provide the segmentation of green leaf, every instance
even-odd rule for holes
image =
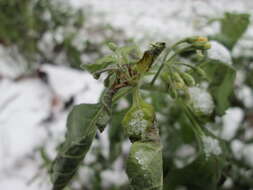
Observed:
[[[120,55],[124,62],[126,65],[126,63],[135,62],[141,58],[141,53],[142,55],[141,51],[137,45],[131,45],[127,46],[121,47],[116,50],[116,53]]]
[[[219,33],[213,36],[211,36],[211,39],[214,39],[220,42],[225,45],[228,49],[232,50],[235,45],[237,42],[245,32],[250,22],[249,18],[250,16],[249,14],[245,14],[231,13],[227,12],[226,14],[225,12],[224,18],[220,19],[220,25],[221,25]]]
[[[226,159],[228,154],[228,150],[226,145],[224,141],[218,138],[206,129],[203,129],[203,133],[200,137],[199,151],[196,158],[192,162],[181,168],[174,168],[167,173],[164,180],[164,190],[176,190],[180,186],[187,187],[188,190],[204,190],[202,189],[211,190],[215,190],[222,174],[223,170],[227,165]],[[195,138],[197,139],[197,135]]]
[[[114,91],[110,89],[105,89],[100,98],[101,111],[100,115],[97,120],[96,124],[101,133],[102,132],[103,132],[107,124],[110,123],[112,115],[112,98],[114,94]]]
[[[79,104],[81,105],[76,105],[70,113],[67,120],[67,128],[66,139],[53,163],[51,168],[52,172],[51,178],[54,186],[52,190],[62,190],[68,183],[74,175],[80,163],[84,158],[91,145],[97,129],[96,124],[97,120],[101,113],[101,105],[97,104]]]
[[[234,84],[235,76],[236,78],[236,73],[235,69],[231,66],[217,60],[213,60],[209,59],[209,60],[199,66],[206,72],[207,76],[210,81],[209,88],[209,90],[213,97],[216,105],[215,110],[218,115],[223,115],[228,107],[229,107],[229,98],[232,93]]]
[[[188,190],[215,190],[223,169],[225,165],[224,166],[224,161],[215,157],[212,157],[207,160],[204,155],[200,154],[195,160],[188,165],[182,168],[178,168],[174,169],[165,177],[164,182],[164,190],[175,190],[183,186],[183,187],[187,187]]]
[[[109,56],[106,56],[96,61],[95,63],[91,64],[83,64],[80,66],[82,69],[87,71],[94,75],[95,78],[99,78],[101,73],[104,69],[107,69],[107,67],[117,62],[116,58],[112,55],[107,55]],[[108,68],[112,70],[116,68]]]
[[[160,144],[155,142],[136,142],[132,144],[129,156],[127,162],[126,170],[131,186],[132,190],[162,190],[163,188],[163,182],[162,152],[162,148]]]

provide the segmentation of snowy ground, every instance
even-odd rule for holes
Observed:
[[[62,105],[62,100],[66,100],[75,94],[76,99],[75,103],[89,103],[96,102],[102,89],[102,85],[90,76],[82,72],[59,66],[44,65],[42,69],[46,71],[49,75],[49,80],[52,90],[45,86],[42,81],[35,78],[29,78],[18,82],[14,82],[7,78],[0,80],[0,177],[0,189],[9,190],[19,189],[20,190],[29,190],[48,189],[48,185],[40,186],[38,181],[27,187],[28,181],[37,173],[37,166],[33,165],[31,153],[33,148],[45,141],[47,134],[42,121],[46,118],[52,107],[56,117],[53,128],[50,129],[53,134],[57,134],[59,139],[63,138],[65,127],[66,112],[61,111]],[[99,22],[106,22],[123,29],[129,37],[133,37],[138,40],[142,41],[144,37],[156,41],[167,39],[172,41],[184,36],[195,34],[207,34],[214,33],[219,28],[215,24],[209,27],[202,27],[206,20],[202,17],[216,17],[221,16],[224,11],[236,11],[243,12],[253,10],[253,0],[226,0],[214,1],[180,0],[174,1],[158,0],[156,1],[150,0],[70,0],[76,6],[92,7],[94,11],[99,11],[97,18]],[[14,76],[18,73],[13,68],[8,66],[10,60],[6,58],[1,57],[0,64],[0,74]],[[228,114],[238,114],[239,110],[233,109]],[[31,161],[21,162],[24,157],[31,157]],[[59,103],[52,104],[56,94]],[[229,134],[225,131],[225,138],[229,138],[234,134]],[[241,119],[242,116],[235,119],[234,123]],[[252,33],[252,27],[248,30],[248,34]],[[228,115],[224,120],[229,123]],[[15,167],[15,173],[10,173]],[[233,125],[233,130],[237,127]]]

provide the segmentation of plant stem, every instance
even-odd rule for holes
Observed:
[[[177,54],[176,53],[174,54],[166,61],[166,59],[171,50],[170,48],[169,50],[166,54],[163,60],[161,65],[158,70],[151,82],[150,85],[154,85],[155,82],[164,66],[165,66],[165,63],[172,61],[176,56]]]
[[[176,46],[177,46],[185,41],[183,40],[181,41],[180,41],[176,43],[172,46],[170,47],[172,48],[168,48],[163,59],[162,63],[159,68],[157,72],[154,77],[150,83],[151,85],[155,85],[154,84],[159,75],[165,64],[165,63],[170,62],[176,57],[176,55],[183,51],[187,48],[190,48],[188,47],[187,47],[181,50],[177,51],[175,51],[175,52],[166,62],[166,59],[171,51],[174,50],[175,50]]]
[[[146,83],[142,85],[141,88],[141,89],[151,91],[155,91],[158,92],[156,91],[163,93],[168,93],[168,92],[167,88],[164,88],[152,85],[148,83]]]

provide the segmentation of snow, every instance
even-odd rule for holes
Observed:
[[[132,127],[128,128],[132,131],[129,133],[137,135],[142,135],[148,126],[148,122],[149,123],[144,117],[144,112],[141,110],[137,110],[133,113],[132,114],[132,118],[129,122],[129,125]]]
[[[101,173],[101,174],[102,179],[103,187],[109,187],[109,185],[112,185],[116,183],[118,185],[122,185],[126,183],[128,179],[128,178],[125,172],[123,172],[123,169],[119,167],[118,167],[119,169],[110,170],[106,170]],[[123,164],[122,162],[121,165]]]
[[[245,160],[252,168],[253,166],[253,157],[252,159],[253,151],[253,145],[251,144],[249,144],[245,146],[243,150],[244,161]]]
[[[252,158],[253,152],[253,145],[251,144],[245,144],[239,140],[233,140],[231,144],[231,148],[235,157],[238,159],[241,159],[247,163],[251,166],[253,167],[253,156]]]
[[[206,156],[206,158],[210,157],[212,155],[219,155],[223,152],[222,151],[218,140],[209,136],[202,136],[201,138],[203,145],[203,150]]]
[[[98,96],[102,91],[103,86],[102,86],[101,82],[100,82],[96,80],[89,74],[85,72],[72,69],[69,68],[64,66],[54,66],[45,64],[41,68],[41,70],[46,72],[49,76],[49,82],[53,89],[56,94],[61,96],[64,100],[66,100],[72,96],[81,93],[78,97],[78,102],[76,103],[96,103],[98,100]],[[84,92],[89,92],[89,94],[88,94]],[[91,85],[95,85],[93,86],[91,88]],[[91,96],[88,95],[90,94]]]
[[[221,134],[221,137],[224,139],[229,140],[234,137],[235,134],[237,130],[240,126],[240,124],[244,116],[243,110],[235,107],[236,108],[229,108],[226,112],[226,113],[222,118],[223,122],[223,126]]]
[[[181,145],[176,152],[176,156],[174,160],[175,164],[177,168],[181,168],[185,167],[185,166],[193,161],[196,157],[196,151],[194,147],[190,145],[186,144],[182,145]]]
[[[232,65],[232,60],[229,50],[224,46],[223,45],[216,41],[210,41],[211,45],[211,47],[208,51],[208,57],[211,59],[217,60],[227,64]]]
[[[49,151],[49,155],[55,156],[55,148],[58,143],[63,140],[64,136],[66,117],[67,112],[62,112],[61,109],[56,109],[55,113],[57,117],[55,119],[48,127],[50,129],[53,136],[54,142],[48,143],[47,140],[47,130],[42,126],[42,121],[47,118],[52,107],[51,103],[55,93],[63,100],[67,99],[74,94],[76,98],[76,103],[96,103],[102,90],[102,85],[86,73],[62,66],[54,66],[45,64],[41,69],[47,73],[49,77],[50,88],[37,78],[31,78],[25,79],[15,82],[9,79],[4,79],[0,81],[0,92],[5,92],[0,94],[0,162],[2,163],[0,167],[0,188],[11,190],[18,186],[20,190],[23,189],[49,189],[48,185],[49,181],[44,180],[42,187],[36,182],[28,187],[27,183],[38,171],[38,166],[34,160],[22,164],[18,170],[17,175],[23,176],[19,178],[15,175],[12,174],[12,170],[15,170],[16,163],[23,159],[26,160],[27,155],[33,154],[31,151],[37,146],[38,146],[44,143]]]
[[[197,87],[192,87],[188,89],[190,96],[191,102],[193,107],[197,112],[201,112],[203,114],[207,115],[211,114],[214,108],[214,105],[213,100],[210,94],[204,89]]]
[[[253,107],[253,95],[252,88],[248,86],[244,85],[241,85],[238,91],[236,91],[237,97],[239,97],[239,99],[241,99],[244,104],[244,105],[246,108],[250,108]]]
[[[193,0],[179,0],[175,1],[159,0],[154,1],[152,0],[129,0],[131,1],[119,0],[71,0],[72,4],[77,7],[81,6],[86,7],[89,11],[92,7],[93,10],[100,13],[101,17],[103,17],[102,22],[106,22],[117,28],[123,28],[128,36],[141,41],[149,42],[150,40],[159,41],[164,40],[175,41],[180,38],[192,35],[204,34],[207,35],[212,34],[218,31],[219,27],[216,22],[209,27],[206,24],[208,18],[217,18],[223,15],[224,11],[246,12],[251,12],[253,8],[253,2],[250,0],[239,1],[235,0],[229,0],[215,1],[209,0],[205,1],[199,0],[191,1]]]

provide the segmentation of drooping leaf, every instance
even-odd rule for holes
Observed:
[[[115,92],[111,89],[105,89],[101,96],[100,100],[101,110],[100,116],[98,118],[96,123],[98,128],[101,131],[99,132],[103,132],[107,124],[110,123],[112,115],[112,100],[114,93]]]
[[[80,163],[84,158],[91,145],[93,139],[96,133],[97,128],[96,125],[97,120],[101,112],[101,106],[98,104],[79,104],[81,105],[76,105],[70,113],[67,120],[67,128],[66,139],[52,165],[51,172],[52,172],[51,177],[53,184],[53,190],[62,190],[69,182],[74,175]]]
[[[232,92],[236,73],[235,69],[231,66],[225,63],[221,62],[217,60],[208,60],[201,65],[201,67],[206,73],[206,74],[210,81],[209,88],[209,90],[213,97],[216,105],[215,110],[218,115],[223,115],[228,107],[229,107],[229,98]]]
[[[129,156],[127,162],[126,171],[130,182],[131,188],[133,190],[162,190],[163,188],[163,181],[162,152],[162,148],[160,144],[161,143],[153,142],[136,142],[132,144]]]
[[[229,49],[232,50],[236,43],[241,37],[245,32],[248,27],[249,23],[250,23],[249,19],[250,15],[248,14],[242,13],[244,14],[235,13],[231,13],[227,12],[226,14],[225,12],[224,18],[220,19],[220,32],[217,34],[213,36],[211,36],[211,39],[214,39],[220,42],[224,45]]]

